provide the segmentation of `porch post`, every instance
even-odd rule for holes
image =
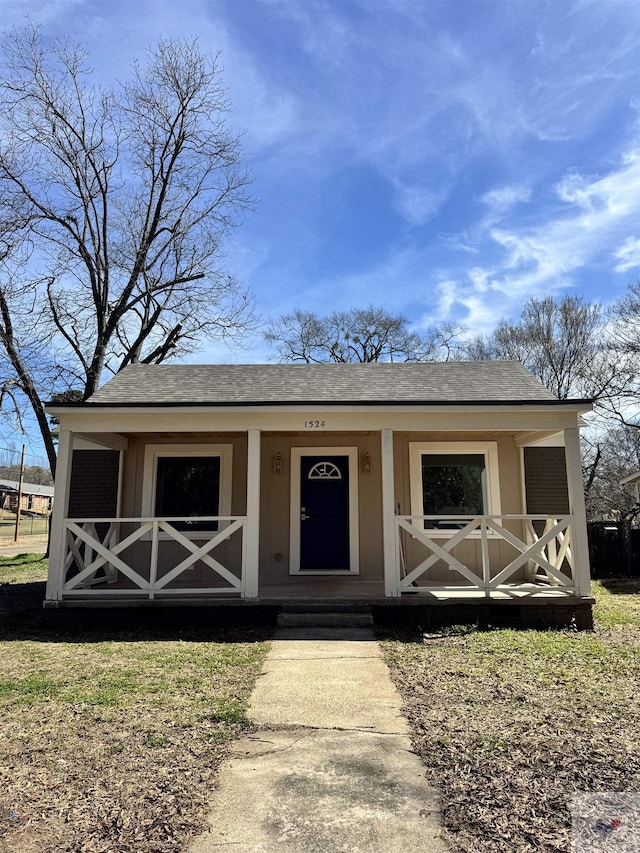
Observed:
[[[395,504],[394,471],[393,442],[393,431],[389,429],[381,429],[381,468],[382,490],[382,523],[385,593],[386,597],[399,597],[396,539]]]
[[[244,562],[245,575],[244,584],[244,596],[249,599],[258,597],[259,580],[260,485],[261,445],[261,432],[257,429],[249,429],[248,434],[247,473],[246,540],[246,552]]]
[[[575,579],[578,595],[585,597],[590,596],[590,572],[586,516],[579,436],[579,431],[577,427],[564,429],[565,449],[569,504],[570,512],[573,516],[572,547],[574,555],[574,563]]]
[[[59,430],[54,499],[52,512],[50,520],[49,566],[45,597],[47,601],[57,601],[61,599],[64,582],[66,547],[65,538],[63,534],[63,521],[66,517],[68,508],[73,450],[73,435],[71,431],[64,429]]]

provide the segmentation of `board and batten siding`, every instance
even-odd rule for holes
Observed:
[[[565,451],[563,447],[524,447],[525,488],[527,512],[531,514],[545,514],[551,516],[561,516],[569,513],[569,505]]]

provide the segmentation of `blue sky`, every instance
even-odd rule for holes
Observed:
[[[320,312],[372,302],[406,314],[417,328],[448,320],[487,333],[501,317],[517,316],[527,298],[570,291],[607,303],[640,275],[640,5],[637,0],[198,0],[100,0],[2,0],[3,27],[25,24],[25,10],[46,36],[70,35],[82,41],[103,80],[126,76],[129,62],[159,37],[197,35],[203,48],[220,51],[233,106],[229,121],[243,130],[258,206],[226,245],[226,265],[255,293],[261,313],[267,318],[299,308]],[[195,360],[252,361],[270,357],[258,336],[241,351],[207,347]]]

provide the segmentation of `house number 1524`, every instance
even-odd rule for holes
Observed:
[[[304,424],[305,429],[320,429],[325,427],[325,420],[306,420]]]

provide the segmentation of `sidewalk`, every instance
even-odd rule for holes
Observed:
[[[17,545],[11,540],[4,542],[0,542],[0,556],[5,556],[9,557],[27,553],[40,554],[46,553],[48,540],[46,536],[35,536],[33,537],[24,537],[19,540]]]
[[[209,853],[222,850],[309,853],[446,853],[450,850],[442,831],[437,793],[426,783],[421,762],[411,749],[407,725],[400,711],[400,700],[370,629],[289,628],[277,630],[262,674],[252,695],[249,716],[259,727],[258,732],[238,742],[221,773],[220,784],[211,801],[210,830],[196,839],[189,853]]]

